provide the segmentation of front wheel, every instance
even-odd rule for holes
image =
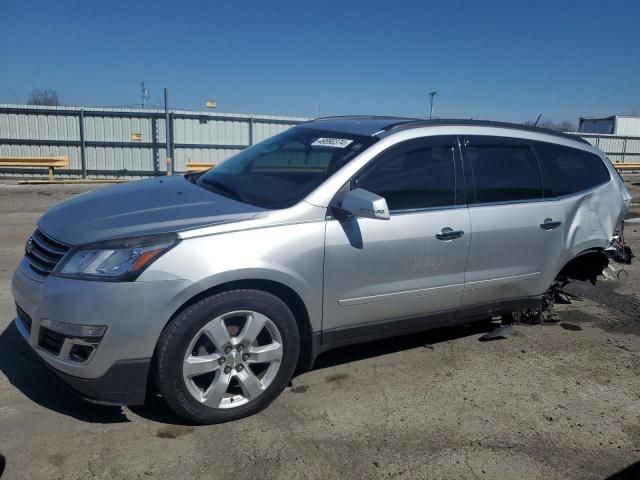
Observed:
[[[159,390],[172,410],[185,419],[203,424],[218,423],[239,419],[256,413],[268,406],[284,389],[293,375],[298,359],[300,341],[297,325],[292,313],[283,301],[269,293],[256,290],[233,290],[210,296],[189,307],[170,322],[159,339],[154,367],[155,380]]]

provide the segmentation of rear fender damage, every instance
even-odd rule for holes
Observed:
[[[535,308],[520,312],[514,312],[513,318],[516,322],[537,323],[558,321],[559,319],[553,308],[556,301],[563,301],[571,304],[571,295],[564,291],[564,287],[573,280],[582,281],[590,281],[594,286],[601,275],[604,279],[612,278],[605,270],[617,271],[610,264],[610,260],[623,264],[629,264],[634,256],[629,246],[625,243],[623,231],[623,223],[613,236],[609,247],[605,249],[591,249],[582,252],[569,261],[560,271],[551,286],[542,296],[540,306]]]
[[[598,276],[602,275],[609,264],[609,257],[604,250],[592,250],[583,252],[568,262],[562,269],[557,276],[556,281],[564,282],[569,280],[588,281],[595,285]]]

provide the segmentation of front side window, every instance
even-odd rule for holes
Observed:
[[[609,172],[600,157],[592,153],[586,151],[544,142],[535,142],[534,147],[537,155],[540,160],[546,197],[554,197],[567,195],[589,189],[606,182],[610,179]]]
[[[497,137],[483,137],[481,138],[471,138],[465,150],[465,156],[472,172],[475,194],[475,203],[486,203],[520,201],[539,199],[543,197],[542,185],[540,172],[536,158],[528,144],[521,144]]]
[[[295,127],[244,150],[201,176],[195,181],[199,186],[236,200],[268,209],[287,208],[299,202],[339,169],[375,142],[378,138],[319,130],[303,127]]]
[[[355,188],[362,188],[385,198],[391,211],[453,206],[456,202],[455,194],[456,190],[454,161],[455,149],[453,142],[434,145],[423,141],[411,141],[396,147],[385,153],[360,175],[354,180]]]

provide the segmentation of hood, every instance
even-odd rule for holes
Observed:
[[[39,220],[38,227],[58,241],[73,245],[105,240],[151,234],[172,232],[251,218],[263,209],[222,196],[193,184],[181,176],[171,176],[130,182],[77,196],[55,205]]]

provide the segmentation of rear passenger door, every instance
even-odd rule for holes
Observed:
[[[465,285],[462,303],[463,307],[493,303],[503,300],[518,299],[542,294],[549,286],[559,267],[563,252],[565,219],[563,208],[552,199],[545,200],[540,168],[530,141],[491,136],[471,136],[464,139],[463,153],[472,236],[469,257],[465,275]]]

